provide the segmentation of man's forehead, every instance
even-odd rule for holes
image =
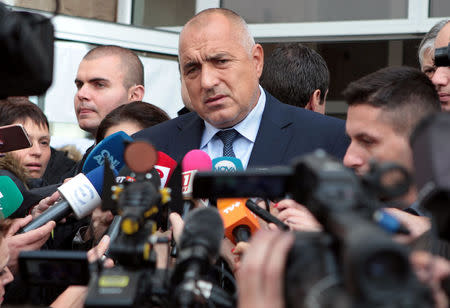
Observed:
[[[439,32],[436,38],[435,43],[435,48],[438,48],[448,46],[448,45],[450,42],[450,22],[448,22]]]
[[[226,37],[238,31],[226,17],[220,14],[210,14],[210,15],[203,17],[197,22],[194,20],[190,21],[183,29],[180,35],[179,42],[179,55],[186,49],[193,47],[195,47],[210,41],[222,41]]]

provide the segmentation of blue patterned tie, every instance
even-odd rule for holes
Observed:
[[[231,129],[229,130],[222,130],[216,133],[216,135],[220,138],[224,145],[223,150],[223,156],[232,157],[236,157],[234,152],[233,149],[233,142],[236,138],[238,134],[238,133],[235,129]]]

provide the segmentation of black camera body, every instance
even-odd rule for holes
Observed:
[[[443,47],[435,49],[434,61],[436,66],[439,67],[449,67],[450,65],[450,42],[447,47]]]
[[[294,161],[292,168],[269,169],[265,171],[255,170],[232,173],[197,173],[194,179],[193,198],[204,198],[212,196],[219,198],[234,197],[257,197],[278,198],[288,195],[301,204],[305,205],[322,225],[325,233],[297,233],[295,243],[289,253],[285,273],[285,291],[286,307],[433,307],[433,302],[430,291],[418,282],[409,263],[409,252],[407,248],[393,241],[388,233],[375,224],[372,219],[373,212],[383,206],[376,198],[382,196],[394,197],[405,193],[409,186],[409,176],[403,168],[391,164],[386,166],[373,166],[372,171],[362,181],[349,169],[323,151],[319,150],[311,154],[303,156]],[[391,171],[399,181],[385,186],[384,180]]]

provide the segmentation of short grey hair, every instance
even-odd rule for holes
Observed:
[[[421,42],[418,49],[418,57],[421,68],[422,67],[425,53],[428,51],[433,51],[434,49],[434,42],[437,36],[440,31],[450,20],[446,19],[447,20],[442,20],[437,23],[426,33]]]

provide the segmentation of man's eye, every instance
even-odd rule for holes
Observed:
[[[98,88],[104,88],[105,86],[105,84],[100,82],[96,82],[98,83],[95,83],[95,86]]]
[[[365,145],[369,146],[374,144],[375,143],[373,139],[367,138],[364,138],[360,139],[361,143],[363,143]]]
[[[221,59],[216,61],[220,64],[225,64],[229,62],[229,60],[227,59]]]

